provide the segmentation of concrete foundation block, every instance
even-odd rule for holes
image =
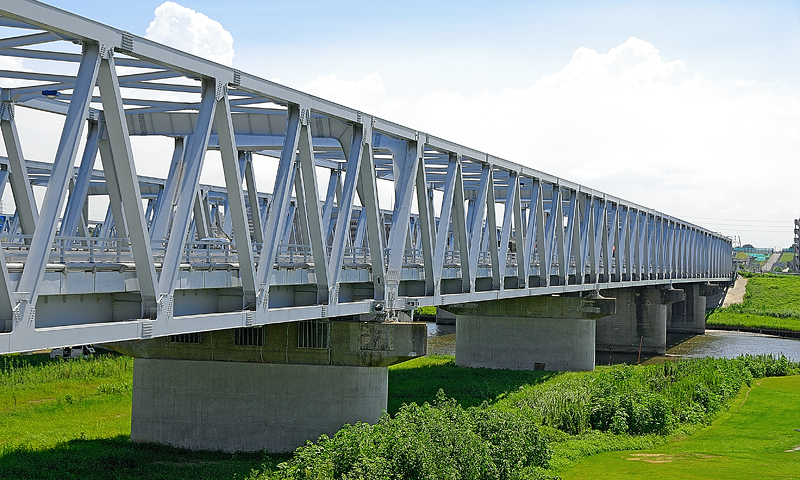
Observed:
[[[154,442],[192,449],[219,450],[227,452],[248,451],[288,452],[304,444],[306,440],[316,441],[321,434],[332,435],[345,424],[360,421],[376,423],[387,406],[388,369],[384,367],[330,366],[177,360],[135,358],[134,364],[133,398],[131,440],[138,442]]]

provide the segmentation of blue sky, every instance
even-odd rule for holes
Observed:
[[[235,67],[584,184],[683,218],[759,246],[788,246],[792,241],[792,219],[800,216],[800,198],[785,179],[800,177],[800,1],[724,2],[671,1],[551,2],[357,2],[272,2],[181,0],[179,4],[209,16],[232,34]],[[143,36],[163,0],[115,3],[113,8],[98,8],[88,1],[52,0],[51,4]]]
[[[240,68],[256,67],[269,76],[302,82],[327,70],[368,74],[385,65],[394,65],[393,71],[401,78],[411,77],[412,57],[436,70],[436,75],[426,76],[426,83],[463,84],[466,89],[481,90],[477,85],[525,86],[533,79],[560,69],[578,47],[585,46],[604,52],[633,35],[656,45],[664,55],[685,60],[688,73],[701,72],[714,79],[743,78],[767,82],[786,82],[800,88],[800,1],[685,1],[527,2],[443,1],[364,2],[360,1],[320,2],[230,1],[186,0],[178,3],[213,18],[234,35],[237,57],[233,64]],[[113,8],[98,8],[90,2],[71,0],[53,0],[50,4],[143,35],[161,1],[117,2]],[[456,72],[471,64],[469,80],[458,81]]]

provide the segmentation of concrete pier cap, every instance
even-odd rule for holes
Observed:
[[[347,423],[363,422],[376,423],[388,405],[388,365],[427,355],[427,328],[425,323],[364,321],[359,316],[339,319],[323,319],[181,335],[111,344],[110,348],[134,357],[134,368],[131,440],[166,444],[179,447],[204,450],[289,452],[323,434],[331,436]]]
[[[585,371],[595,369],[595,323],[597,319],[614,314],[617,300],[596,295],[584,296],[557,296],[553,295],[504,299],[485,302],[450,305],[442,307],[456,315],[456,362],[457,366],[501,369],[526,370]]]

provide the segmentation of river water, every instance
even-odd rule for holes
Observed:
[[[666,359],[716,357],[731,358],[744,354],[758,355],[763,354],[783,354],[794,361],[800,361],[800,339],[779,337],[754,333],[714,330],[707,330],[705,335],[668,335],[668,348],[665,356],[642,356],[627,354],[597,354],[596,364],[600,365],[619,363],[641,363],[646,364],[664,361]],[[455,325],[440,325],[430,322],[428,326],[428,355],[455,355]]]

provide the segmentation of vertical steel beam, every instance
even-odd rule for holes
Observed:
[[[218,100],[214,113],[214,124],[218,137],[228,202],[226,217],[231,222],[239,267],[239,271],[243,289],[243,303],[245,308],[255,308],[256,304],[255,264],[252,252],[251,238],[242,185],[242,176],[232,120],[228,95],[226,90]]]
[[[173,217],[170,238],[165,251],[161,274],[159,278],[159,292],[163,295],[173,295],[175,288],[175,282],[179,274],[180,260],[187,238],[186,233],[189,228],[190,218],[199,187],[199,179],[211,130],[217,102],[217,87],[216,80],[210,79],[203,79],[201,100],[195,128],[185,152],[185,168],[178,194],[178,201]]]
[[[93,168],[99,147],[99,139],[102,137],[101,126],[95,119],[89,122],[89,130],[87,135],[87,139],[74,187],[68,199],[60,230],[62,236],[74,236],[81,218],[81,214],[85,206]]]
[[[631,267],[627,260],[627,256],[629,249],[628,243],[629,241],[629,229],[628,224],[629,220],[630,210],[627,206],[618,203],[618,211],[619,221],[615,228],[619,233],[616,247],[617,273],[619,281],[625,281],[630,280],[630,271]],[[623,274],[623,264],[626,268]]]
[[[617,205],[612,202],[607,198],[603,198],[603,202],[602,213],[600,217],[602,241],[603,267],[604,282],[611,282],[612,267],[615,245],[615,236],[618,231],[617,224]]]
[[[7,153],[10,173],[10,181],[18,218],[23,235],[33,235],[39,218],[39,214],[28,175],[27,169],[16,126],[14,115],[14,103],[4,101],[0,110],[0,125]]]
[[[28,306],[22,314],[26,318],[30,318],[30,308],[34,308],[45,271],[67,188],[90,103],[96,81],[101,58],[99,45],[86,43],[73,90],[73,97],[69,105],[62,133],[57,150],[42,208],[37,224],[41,227],[35,229],[24,268],[17,286],[16,292],[29,294]]]
[[[131,148],[120,89],[114,63],[113,54],[109,53],[108,58],[101,61],[98,70],[97,79],[100,90],[109,144],[114,161],[116,178],[118,184],[136,269],[142,301],[142,313],[144,317],[156,318],[156,277],[150,241],[142,203],[142,199]]]

